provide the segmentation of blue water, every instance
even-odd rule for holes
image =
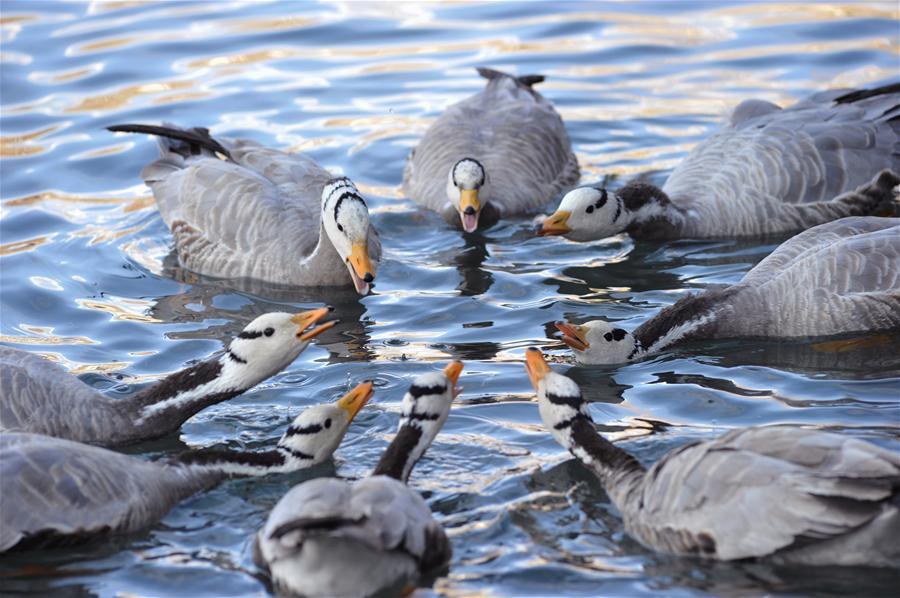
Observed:
[[[250,559],[250,538],[285,490],[310,475],[363,476],[371,469],[397,426],[399,400],[412,377],[456,357],[465,359],[464,390],[438,440],[412,476],[452,538],[455,552],[450,574],[435,585],[437,595],[595,595],[892,594],[900,582],[896,573],[845,569],[805,570],[754,564],[714,564],[654,555],[629,538],[599,485],[543,431],[522,362],[525,346],[541,345],[594,401],[593,416],[643,460],[650,463],[676,445],[737,427],[780,422],[825,427],[888,444],[900,436],[900,345],[895,338],[868,351],[837,355],[806,344],[721,342],[691,345],[636,364],[589,369],[571,366],[568,351],[550,336],[554,319],[605,317],[631,328],[691,290],[736,281],[781,240],[634,243],[625,237],[587,244],[531,236],[527,220],[512,220],[466,240],[434,214],[417,211],[398,191],[404,159],[428,125],[446,106],[480,89],[477,65],[548,76],[540,88],[565,118],[587,181],[621,182],[641,173],[659,185],[691,146],[714,130],[729,108],[749,96],[787,104],[823,88],[878,84],[898,76],[897,3],[471,3],[1,2],[1,237],[2,342],[42,354],[115,396],[211,354],[257,313],[331,303],[341,321],[285,371],[239,399],[205,410],[183,426],[182,435],[132,449],[148,456],[216,444],[256,449],[274,445],[292,415],[308,405],[333,399],[352,382],[374,377],[377,395],[355,423],[331,465],[293,476],[232,481],[183,503],[147,532],[96,546],[0,560],[0,592],[19,594],[198,596],[260,595],[267,592]],[[138,174],[157,152],[151,139],[106,133],[113,123],[162,121],[207,126],[216,134],[250,137],[266,144],[307,153],[331,170],[352,176],[368,199],[386,251],[374,294],[361,299],[348,290],[274,293],[209,281],[181,269],[170,254],[173,242]]]

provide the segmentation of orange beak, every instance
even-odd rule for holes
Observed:
[[[375,272],[369,257],[367,245],[363,243],[352,244],[351,253],[348,262],[358,280],[363,283],[368,284],[374,281],[375,276]]]
[[[574,325],[564,322],[556,322],[555,325],[557,329],[561,331],[563,335],[561,339],[564,343],[573,349],[579,351],[584,351],[589,348],[589,344],[585,338],[583,326]]]
[[[460,192],[459,212],[463,229],[467,232],[474,232],[477,228],[481,208],[477,189],[462,189]]]
[[[543,223],[539,234],[543,236],[550,235],[561,235],[571,231],[572,229],[567,225],[568,220],[571,215],[570,211],[558,210],[547,218]]]
[[[460,389],[456,386],[460,375],[464,367],[463,363],[459,361],[453,361],[444,368],[443,372],[451,382],[454,392],[454,397],[457,396]]]
[[[537,392],[539,382],[551,371],[540,350],[534,347],[530,347],[526,352],[526,363],[525,367],[532,384]]]
[[[366,404],[373,394],[373,384],[370,380],[359,384],[345,395],[337,402],[337,406],[347,411],[349,418],[351,422],[361,408]]]

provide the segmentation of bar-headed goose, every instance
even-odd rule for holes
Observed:
[[[532,88],[545,79],[541,75],[514,76],[480,67],[477,72],[488,81],[484,90],[449,107],[429,128],[407,160],[403,178],[403,192],[416,203],[438,212],[451,224],[459,223],[466,232],[489,227],[502,217],[533,212],[564,190],[576,183],[579,177],[579,167],[563,122],[551,103]]]
[[[799,231],[841,217],[896,211],[892,190],[900,181],[900,83],[869,90],[821,92],[787,109],[759,100],[746,100],[735,109],[727,126],[696,146],[671,174],[662,189],[643,183],[631,183],[614,193],[598,187],[580,187],[565,194],[557,211],[541,224],[541,235],[561,234],[575,241],[600,239],[624,232],[636,238],[748,236]]]
[[[406,485],[411,470],[433,440],[447,418],[452,401],[458,392],[455,384],[464,365],[454,361],[443,371],[418,376],[404,397],[399,430],[370,477],[351,483],[334,478],[312,480],[296,486],[279,501],[255,538],[254,561],[269,573],[276,591],[284,594],[310,596],[367,596],[378,592],[393,596],[429,582],[446,568],[451,556],[451,545],[440,524],[433,519],[429,508],[420,495]]]
[[[31,353],[0,346],[0,430],[37,433],[96,445],[119,446],[159,437],[177,431],[184,422],[202,409],[236,397],[291,364],[316,336],[337,322],[330,321],[307,330],[330,312],[331,308],[322,308],[295,314],[273,312],[257,317],[240,332],[222,355],[186,368],[126,398],[116,399],[107,397],[68,373],[60,366]]]
[[[27,549],[88,541],[107,534],[133,532],[151,525],[160,519],[178,502],[198,492],[211,488],[230,476],[255,476],[296,471],[327,461],[339,445],[356,413],[372,396],[372,382],[365,382],[355,387],[335,404],[314,406],[301,413],[286,430],[273,451],[249,452],[218,449],[204,449],[184,452],[169,462],[152,462],[102,448],[37,434],[7,433],[0,435],[0,486],[3,490],[3,499],[0,503],[0,551]]]
[[[684,297],[635,329],[633,334],[599,319],[580,326],[568,323],[555,324],[563,334],[562,340],[574,350],[576,360],[585,364],[619,363],[653,354],[678,342],[714,338],[760,338],[817,337],[857,332],[861,333],[900,329],[900,218],[853,217],[826,223],[803,232],[789,239],[747,273],[738,284]]]
[[[157,135],[162,156],[145,167],[141,176],[153,191],[160,213],[173,234],[179,259],[184,267],[204,275],[232,279],[248,279],[295,286],[343,286],[351,282],[361,295],[367,294],[375,276],[381,249],[377,234],[369,222],[368,207],[348,177],[336,178],[308,157],[275,150],[246,139],[213,139],[205,128],[180,129],[168,126],[126,124],[107,127],[111,131]]]
[[[554,438],[597,476],[623,518],[626,531],[648,548],[663,552],[722,560],[769,558],[782,563],[833,565],[900,566],[900,455],[870,443],[832,433],[791,426],[752,427],[729,432],[713,440],[690,443],[669,452],[647,470],[633,457],[598,434],[576,383],[551,371],[537,348],[527,351],[526,368],[537,393],[542,421]]]

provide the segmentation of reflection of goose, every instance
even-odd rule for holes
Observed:
[[[277,590],[285,593],[308,596],[362,596],[382,591],[387,595],[399,595],[401,590],[429,581],[446,567],[451,557],[451,547],[443,529],[432,517],[428,506],[418,493],[405,486],[412,468],[431,443],[448,416],[462,364],[454,361],[444,371],[425,374],[415,379],[402,404],[403,413],[399,430],[370,477],[351,484],[341,480],[320,478],[297,485],[279,501],[256,537],[254,557],[258,565],[268,571]]]
[[[598,319],[581,326],[564,323],[557,324],[566,343],[574,349],[577,361],[590,364],[623,362],[657,352],[679,341],[712,338],[747,337],[768,338],[811,337],[895,329],[900,329],[900,219],[872,217],[852,217],[824,224],[803,232],[788,240],[746,274],[738,284],[685,297],[665,309],[630,333]]]
[[[544,80],[543,76],[533,75],[517,77],[480,67],[478,73],[488,81],[484,90],[448,108],[431,126],[408,158],[403,177],[403,192],[417,203],[440,213],[451,224],[460,222],[465,231],[472,232],[480,225],[486,228],[502,217],[534,211],[579,179],[579,168],[562,120],[551,104],[531,87]]]
[[[203,409],[235,397],[288,366],[308,345],[312,338],[335,324],[329,322],[303,332],[330,312],[328,307],[293,315],[276,312],[260,316],[247,325],[222,356],[185,368],[125,399],[110,399],[69,374],[57,365],[30,353],[0,346],[0,429],[43,434],[97,445],[118,446],[163,436],[179,429],[182,423]]]
[[[900,482],[900,455],[862,441],[834,434],[791,426],[754,427],[737,430],[710,441],[692,443],[671,451],[649,469],[598,434],[575,382],[550,370],[538,349],[528,350],[526,368],[538,395],[541,418],[556,440],[596,474],[621,514],[628,532],[649,548],[665,552],[726,560],[766,557],[785,563],[896,566],[900,563]]]
[[[311,159],[299,154],[289,154],[243,139],[213,139],[205,128],[182,129],[145,125],[117,125],[108,130],[158,135],[162,157],[145,167],[141,175],[153,191],[161,215],[173,233],[179,257],[185,267],[200,273],[221,278],[243,278],[301,286],[344,286],[351,279],[359,294],[367,294],[376,272],[370,254],[377,265],[380,255],[380,244],[374,229],[370,227],[367,206],[348,178],[335,178]]]
[[[184,498],[218,484],[231,475],[260,475],[289,472],[307,468],[327,460],[337,448],[354,416],[372,395],[372,384],[367,382],[359,385],[335,404],[314,406],[306,410],[293,421],[272,452],[254,452],[208,449],[185,452],[169,463],[150,462],[101,448],[36,434],[4,433],[0,438],[0,485],[3,489],[3,499],[0,503],[0,551],[88,540],[104,534],[134,532],[154,523]]]
[[[563,198],[557,211],[545,220],[540,231],[544,234],[563,234],[573,240],[601,239],[624,231],[637,238],[667,238],[756,235],[799,231],[841,217],[876,213],[892,200],[892,188],[900,182],[898,175],[882,171],[888,169],[900,174],[900,83],[869,90],[821,92],[787,109],[759,100],[746,100],[735,109],[727,126],[697,146],[675,169],[661,189],[642,183],[629,184],[613,194],[601,188],[581,187],[571,191]]]

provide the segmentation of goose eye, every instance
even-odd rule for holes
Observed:
[[[586,212],[589,214],[590,214],[594,211],[594,207],[595,206],[591,205],[586,208]]]
[[[274,328],[270,327],[269,327],[264,330],[264,332],[265,336],[270,337],[275,333]]]
[[[604,339],[609,342],[611,342],[613,339],[613,334],[610,332],[608,332],[604,334]]]
[[[325,420],[324,425],[324,426],[326,429],[331,427],[332,420],[329,418]]]
[[[338,230],[341,232],[343,232],[343,227],[339,222],[337,225]]]

